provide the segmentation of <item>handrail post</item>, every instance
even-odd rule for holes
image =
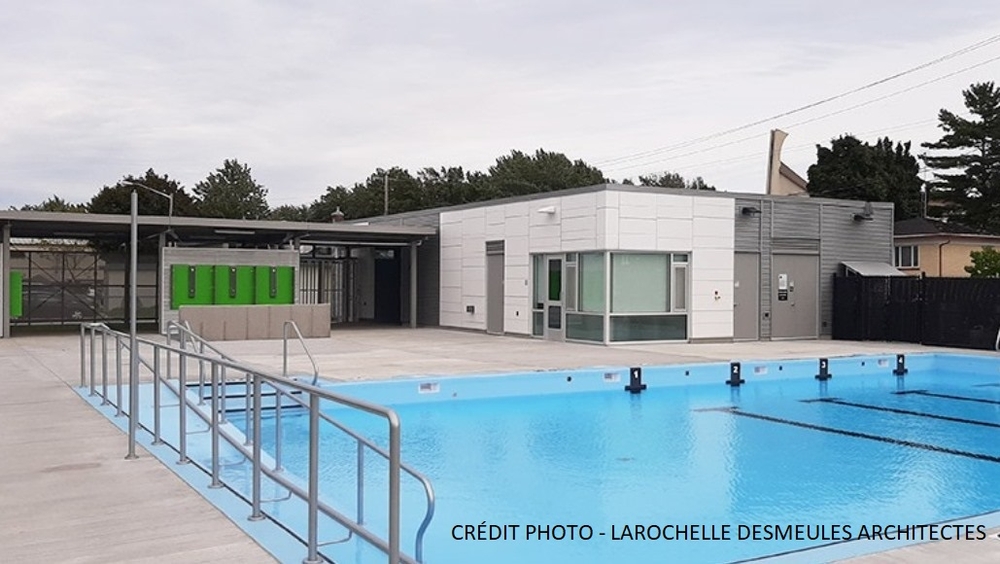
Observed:
[[[108,395],[108,357],[107,334],[106,332],[102,331],[101,335],[102,347],[102,376],[101,380],[102,396],[102,406],[109,404]]]
[[[222,488],[219,474],[220,470],[219,453],[219,365],[213,362],[211,366],[211,449],[212,453],[211,468],[211,481],[210,488]]]
[[[394,412],[390,412],[389,421],[389,518],[388,526],[389,546],[389,563],[398,564],[400,557],[400,469],[401,449],[400,440],[401,436],[399,419]]]
[[[357,502],[357,520],[358,524],[364,524],[364,444],[359,440],[357,440]]]
[[[154,345],[153,350],[154,354],[153,365],[153,397],[154,419],[154,438],[152,444],[157,445],[162,444],[161,435],[161,416],[160,412],[161,406],[160,381],[161,358],[161,352],[159,346]]]
[[[187,450],[187,423],[186,419],[187,415],[186,394],[187,388],[186,375],[187,358],[185,352],[178,353],[179,363],[178,375],[179,381],[178,385],[179,395],[179,455],[178,464],[187,464],[189,460],[186,454]],[[182,351],[186,348],[183,340],[180,341],[180,347]]]
[[[287,377],[288,351],[287,331],[288,325],[288,321],[284,322],[282,331],[283,349],[283,363],[282,376]]]
[[[251,386],[252,384],[250,372],[245,372],[245,388],[244,392],[245,400],[245,419],[247,427],[244,434],[245,438],[244,446],[249,446],[252,440],[251,433],[251,424],[257,425],[252,420],[251,406],[252,408],[252,398],[250,392]]]
[[[222,365],[219,369],[221,373],[220,382],[221,389],[220,398],[221,407],[219,415],[220,421],[222,424],[227,422],[226,412],[227,394],[227,385],[226,366]]]
[[[281,400],[283,393],[278,386],[272,383],[272,386],[275,390],[275,396],[277,400],[275,408],[275,462],[274,471],[282,471],[281,461],[282,453],[282,402]]]
[[[252,448],[253,455],[252,466],[252,512],[249,518],[250,521],[258,521],[264,519],[261,509],[261,464],[261,455],[262,447],[261,442],[262,396],[262,377],[258,374],[253,374],[253,402],[252,425],[253,429]]]
[[[307,539],[308,555],[303,564],[317,564],[321,562],[318,552],[318,505],[319,483],[319,397],[313,393],[310,393],[309,408],[309,436],[308,481],[308,528]]]
[[[85,339],[87,327],[86,324],[81,323],[80,328],[80,387],[81,389],[86,387],[86,352],[85,348],[86,346]],[[94,378],[92,374],[90,378]]]
[[[90,380],[91,384],[90,389],[90,396],[96,395],[95,386],[95,378],[96,374],[95,363],[96,363],[95,350],[96,332],[91,330],[90,337]]]
[[[121,352],[122,348],[121,340],[120,336],[116,334],[115,338],[116,348],[116,417],[120,417],[123,415],[122,402],[122,356]]]
[[[198,405],[204,405],[204,391],[205,379],[204,360],[199,357],[199,386],[198,390],[199,400]],[[204,357],[204,343],[201,343],[200,350],[200,355]]]

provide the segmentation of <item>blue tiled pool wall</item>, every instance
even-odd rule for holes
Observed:
[[[417,376],[378,381],[325,384],[326,389],[345,395],[387,405],[396,405],[461,400],[617,390],[622,391],[629,382],[630,366],[524,372],[471,376]],[[724,385],[728,380],[731,368],[728,362],[660,366],[642,366],[642,381],[649,389],[693,385]],[[1000,357],[989,355],[919,353],[905,356],[906,369],[911,373],[938,371],[953,373],[996,373],[1000,382]],[[754,383],[815,377],[819,373],[818,359],[806,359],[763,361],[759,360],[743,361],[736,359],[740,363],[744,386],[752,387]],[[896,366],[896,354],[829,357],[829,373],[834,379],[879,375],[891,376]]]

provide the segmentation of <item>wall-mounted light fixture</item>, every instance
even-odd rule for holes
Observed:
[[[863,221],[872,221],[874,218],[874,214],[872,206],[870,202],[866,202],[863,210],[859,213],[853,213],[853,220],[858,222]]]
[[[547,206],[537,209],[538,213],[541,213],[550,215],[554,215],[556,212],[556,206]]]
[[[740,213],[744,216],[753,216],[761,214],[761,210],[754,206],[743,206]]]

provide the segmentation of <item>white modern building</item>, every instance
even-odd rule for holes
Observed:
[[[684,190],[624,185],[599,185],[346,222],[306,223],[139,216],[139,236],[150,248],[139,256],[138,321],[161,327],[186,305],[329,304],[330,323],[370,323],[437,326],[548,339],[604,343],[667,341],[692,342],[823,337],[832,334],[833,275],[846,269],[861,274],[892,269],[893,211],[891,204],[786,196]],[[80,321],[122,322],[128,287],[121,273],[123,243],[129,228],[127,216],[0,211],[0,337],[33,325],[78,325]],[[14,238],[43,238],[49,234],[101,242],[112,251],[19,248]]]
[[[611,343],[659,341],[719,341],[818,337],[831,334],[833,276],[845,263],[864,270],[866,264],[891,264],[893,205],[790,196],[773,196],[618,185],[602,185],[369,219],[366,223],[437,227],[440,233],[422,244],[419,251],[418,323],[550,339]]]

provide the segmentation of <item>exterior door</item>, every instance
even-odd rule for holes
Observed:
[[[502,334],[504,330],[504,278],[505,274],[504,253],[504,241],[491,241],[486,243],[486,306],[487,332],[493,334]]]
[[[546,257],[546,277],[547,283],[546,287],[545,314],[545,337],[550,340],[564,340],[563,316],[563,255]]]
[[[374,301],[374,320],[378,323],[399,325],[401,321],[401,296],[400,255],[396,249],[374,249],[374,283],[375,288]]]
[[[818,287],[819,257],[815,255],[793,254],[774,254],[772,262],[772,338],[816,338],[818,334]]]
[[[759,283],[759,255],[755,253],[735,253],[734,310],[734,339],[741,340],[757,340],[759,336],[759,302],[760,298]]]

